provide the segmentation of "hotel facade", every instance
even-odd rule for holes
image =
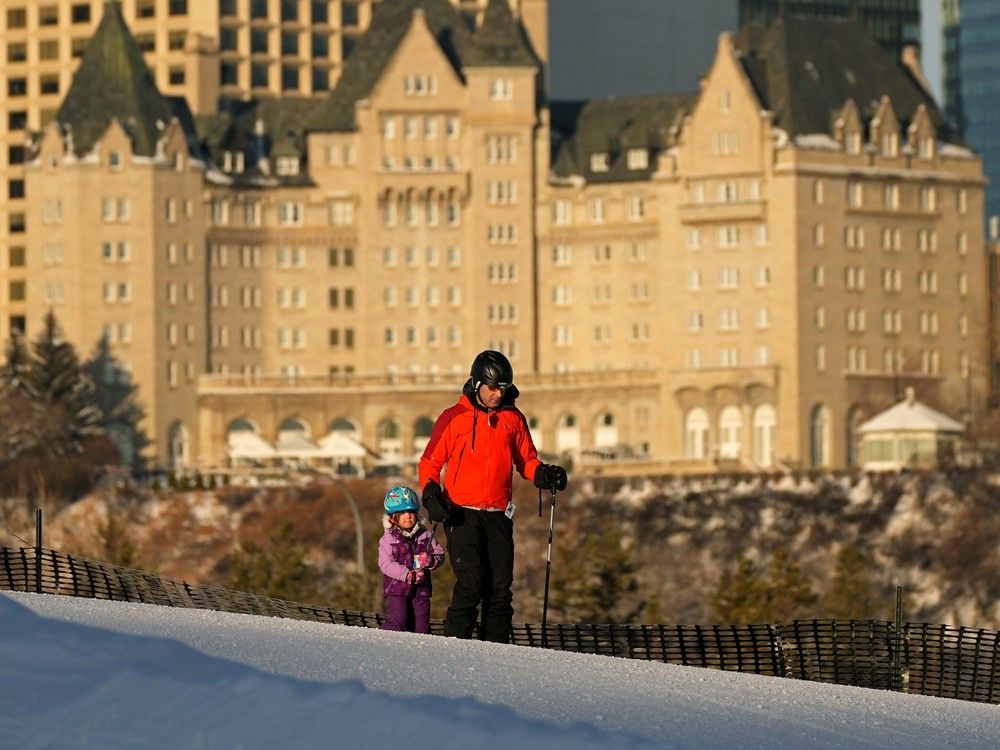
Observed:
[[[781,467],[845,467],[858,463],[856,427],[914,386],[920,399],[959,418],[983,409],[990,391],[981,160],[950,131],[910,54],[897,61],[853,22],[779,18],[768,30],[723,34],[698,92],[566,104],[545,97],[545,2],[490,0],[463,10],[445,0],[385,0],[358,17],[363,20],[348,58],[330,68],[330,90],[271,91],[266,97],[238,82],[211,108],[196,94],[173,97],[149,65],[118,3],[109,3],[50,122],[39,129],[26,149],[23,316],[29,334],[51,307],[66,327],[68,336],[87,352],[102,334],[139,387],[157,462],[176,468],[245,462],[326,462],[334,466],[410,462],[428,438],[435,416],[456,398],[473,356],[486,347],[508,354],[536,443],[547,454],[629,471],[773,470]]]

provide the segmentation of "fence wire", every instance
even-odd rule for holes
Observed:
[[[1000,633],[988,629],[905,622],[898,636],[893,622],[872,620],[799,620],[772,624],[740,625],[637,625],[548,623],[544,635],[539,624],[514,624],[511,641],[515,645],[553,649],[836,684],[860,686],[987,703],[1000,704]],[[180,582],[146,572],[77,557],[46,549],[0,547],[0,589],[268,616],[354,626],[379,627],[383,615],[286,601],[216,587]],[[442,620],[432,620],[431,633],[443,634]],[[892,666],[898,650],[901,664],[898,674]]]

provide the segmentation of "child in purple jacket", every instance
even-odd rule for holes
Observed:
[[[385,620],[381,627],[386,630],[430,633],[430,600],[432,591],[430,571],[440,566],[444,558],[444,550],[431,533],[420,524],[418,499],[416,493],[408,487],[396,486],[387,491],[384,502],[385,514],[383,519],[384,533],[379,544],[379,567],[383,574],[383,591],[385,603]]]

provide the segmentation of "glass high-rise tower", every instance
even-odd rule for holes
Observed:
[[[982,155],[986,174],[990,181],[986,195],[986,215],[991,235],[1000,236],[1000,143],[1000,58],[997,51],[1000,46],[1000,4],[995,0],[962,0],[960,30],[961,60],[961,99],[963,104],[966,142]]]

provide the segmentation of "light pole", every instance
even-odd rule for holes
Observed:
[[[364,563],[364,531],[359,511],[355,500],[344,482],[335,476],[325,472],[317,471],[317,473],[324,477],[332,484],[336,485],[340,490],[347,500],[354,518],[356,534],[357,561],[356,559],[357,569],[359,574],[365,570]]]

